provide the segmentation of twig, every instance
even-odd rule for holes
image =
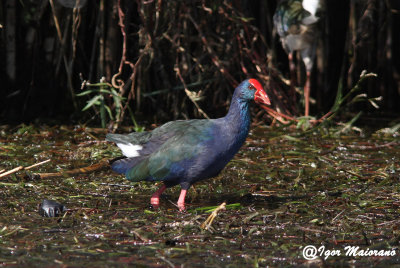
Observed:
[[[225,210],[226,202],[223,202],[220,206],[215,209],[206,220],[201,226],[201,228],[206,229],[206,230],[209,229],[212,223],[220,210]]]
[[[123,118],[125,114],[126,109],[128,109],[131,99],[135,97],[134,90],[135,88],[136,78],[140,64],[144,56],[148,54],[149,50],[152,45],[152,41],[150,40],[147,42],[144,48],[140,50],[139,56],[135,63],[130,62],[126,59],[127,43],[127,35],[124,22],[125,15],[121,7],[121,2],[122,1],[118,0],[118,12],[119,20],[118,24],[121,29],[121,33],[123,37],[122,50],[122,54],[118,72],[112,76],[111,83],[113,87],[119,89],[119,94],[121,97],[124,96],[125,92],[129,85],[129,80],[131,81],[130,90],[128,97],[124,106],[121,105],[121,109],[116,121],[113,127],[113,132],[117,129]],[[128,83],[125,84],[121,79],[116,80],[122,73],[122,69],[125,64],[130,66],[132,73],[129,78]],[[136,97],[137,101],[140,102],[140,93],[138,90]],[[151,35],[148,35],[150,38],[151,40]],[[140,3],[138,0],[138,6]],[[145,21],[143,17],[143,22]]]
[[[176,266],[174,264],[163,256],[158,256],[160,259],[167,263],[170,267],[174,268]]]
[[[330,113],[328,118],[326,115],[322,117],[325,118],[325,116],[328,120],[333,118],[339,110],[344,101],[351,97],[352,94],[360,90],[361,88],[361,83],[366,79],[372,77],[377,77],[377,74],[373,73],[367,73],[367,71],[365,70],[363,70],[360,76],[360,78],[354,87],[343,97],[336,101],[335,102],[329,113]]]
[[[182,76],[181,75],[179,67],[176,67],[175,70],[185,89],[185,92],[189,99],[191,100],[198,110],[205,118],[210,119],[206,113],[202,110],[190,93],[191,93],[188,89],[184,80]]]
[[[46,163],[51,161],[52,160],[48,159],[47,160],[40,162],[24,168],[26,170],[27,170],[31,169],[40,165],[42,165]]]
[[[11,174],[15,173],[23,169],[25,167],[21,166],[19,166],[13,169],[8,171],[1,174],[0,173],[0,178],[3,177],[4,177]]]
[[[296,121],[298,120],[292,117],[279,112],[267,106],[263,105],[261,105],[268,113],[269,114],[274,118],[281,122],[281,123],[285,124],[290,123],[284,119],[286,119],[292,121]]]
[[[109,159],[105,159],[97,163],[86,167],[63,171],[52,173],[38,173],[33,175],[35,175],[42,179],[47,178],[61,177],[67,175],[69,176],[81,174],[85,174],[100,170],[105,167],[109,166]]]
[[[117,187],[124,187],[133,188],[136,186],[124,184],[116,184],[104,183],[100,183],[100,185],[112,186]]]
[[[385,143],[385,144],[369,146],[365,145],[354,145],[350,144],[346,146],[353,149],[366,150],[375,150],[380,148],[391,147],[398,144],[398,141],[390,141],[392,142]]]
[[[211,47],[208,42],[200,27],[196,22],[193,17],[189,14],[187,14],[187,16],[192,23],[196,29],[198,33],[203,44],[207,50],[211,57],[211,59],[214,64],[221,73],[226,76],[226,77],[231,84],[236,87],[238,83],[236,80],[223,65],[220,61],[217,55]]]
[[[76,100],[74,91],[72,83],[72,76],[71,71],[68,64],[67,58],[65,52],[65,43],[63,42],[63,38],[61,32],[60,26],[56,13],[53,0],[50,0],[50,3],[53,15],[53,18],[57,33],[61,46],[61,50],[63,54],[64,67],[65,67],[66,72],[67,76],[68,88],[70,92],[73,105],[76,111],[78,106]]]
[[[334,217],[331,221],[331,223],[334,223],[338,217],[344,213],[346,209],[344,209]]]
[[[122,54],[119,67],[118,69],[118,73],[114,74],[112,78],[112,83],[113,87],[118,88],[120,89],[121,95],[123,95],[122,89],[123,91],[124,84],[122,80],[118,80],[119,84],[118,86],[115,79],[120,75],[121,75],[124,64],[128,64],[131,68],[133,71],[135,66],[132,62],[126,60],[126,56],[127,38],[127,34],[126,34],[124,21],[125,15],[123,11],[122,10],[120,0],[118,0],[118,14],[119,18],[118,25],[119,25],[121,29],[121,33],[123,37],[122,48]]]
[[[147,242],[145,243],[149,242],[149,240],[141,235],[135,230],[131,230],[131,232],[139,238],[142,242]]]
[[[298,228],[303,231],[306,231],[318,233],[328,234],[330,233],[321,230],[308,228],[306,227],[299,226]]]
[[[31,169],[40,165],[42,165],[50,161],[50,159],[43,161],[32,165],[27,167],[19,166],[13,169],[6,172],[2,173],[0,173],[0,178],[3,177],[13,174],[21,170],[27,170]],[[5,170],[3,168],[2,172]]]
[[[361,74],[359,80],[353,88],[343,97],[340,100],[336,101],[331,110],[324,115],[318,119],[312,119],[308,121],[313,124],[321,123],[326,120],[331,120],[336,114],[339,110],[344,101],[351,97],[351,95],[355,92],[359,91],[361,87],[361,83],[366,79],[372,77],[376,77],[378,76],[374,73],[368,73],[365,69]],[[263,105],[261,106],[274,118],[284,124],[290,123],[285,120],[285,119],[290,120],[295,122],[299,122],[299,119],[297,119],[279,112],[273,109]]]
[[[343,169],[339,169],[342,171],[351,175],[355,176],[360,179],[364,178],[363,177],[363,176],[358,174],[351,171],[350,171]]]
[[[171,204],[178,208],[180,207],[177,205],[177,204],[170,200],[168,200]]]
[[[125,15],[121,7],[120,0],[118,0],[118,12],[119,20],[118,24],[121,29],[121,33],[123,37],[122,49],[122,53],[119,67],[117,73],[112,76],[111,82],[113,87],[119,89],[119,95],[122,97],[124,94],[126,89],[125,84],[121,79],[116,80],[122,73],[123,66],[126,64],[129,65],[132,70],[131,80],[132,82],[131,87],[131,91],[134,89],[137,66],[140,62],[143,54],[141,54],[139,58],[135,64],[134,64],[126,59],[127,36],[124,21]],[[121,108],[120,112],[116,119],[117,121],[113,127],[113,131],[116,130],[125,113],[129,100],[128,100],[125,106]]]

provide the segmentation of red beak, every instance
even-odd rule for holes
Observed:
[[[271,103],[269,98],[263,89],[260,83],[255,79],[250,79],[249,81],[251,85],[253,85],[256,90],[254,97],[254,101],[259,104],[264,105],[270,105]]]
[[[271,103],[269,98],[263,89],[259,90],[258,90],[255,92],[254,101],[259,104],[270,105]]]

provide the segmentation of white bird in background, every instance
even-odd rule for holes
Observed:
[[[311,71],[313,66],[318,38],[318,24],[319,18],[315,15],[320,9],[322,0],[281,0],[278,5],[273,18],[275,27],[280,37],[283,47],[288,54],[289,66],[292,77],[295,72],[295,68],[293,62],[293,51],[299,51],[305,66],[307,78],[304,87],[305,112],[305,116],[309,115],[310,80]]]

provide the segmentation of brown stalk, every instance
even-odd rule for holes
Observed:
[[[66,72],[67,76],[68,88],[70,92],[73,105],[76,111],[78,106],[76,100],[72,82],[72,76],[67,59],[65,52],[65,44],[63,41],[63,39],[61,31],[59,22],[57,17],[56,12],[54,5],[54,1],[50,0],[50,3],[52,11],[53,18],[55,25],[57,33],[61,46],[61,50],[63,53],[63,57],[64,65]]]
[[[195,99],[192,97],[191,93],[188,89],[184,80],[181,74],[179,67],[177,67],[176,66],[175,70],[184,87],[185,91],[185,92],[188,97],[196,107],[197,109],[205,118],[210,119],[208,115],[203,111],[197,103]],[[178,66],[178,64],[176,65]]]
[[[200,38],[208,53],[210,54],[212,61],[217,68],[227,79],[231,84],[231,85],[235,87],[239,84],[236,80],[223,65],[220,61],[217,55],[211,47],[208,42],[200,27],[189,13],[187,16],[194,26],[198,32]]]
[[[31,169],[40,165],[42,165],[50,161],[50,159],[43,161],[32,165],[27,167],[19,166],[13,169],[6,172],[3,172],[4,170],[4,169],[2,170],[3,173],[0,173],[0,178],[3,177],[13,174],[21,170],[27,170]]]
[[[104,159],[97,163],[86,167],[63,171],[51,173],[39,173],[33,175],[40,177],[38,178],[43,179],[58,177],[69,176],[92,173],[92,172],[97,171],[109,166],[109,161],[108,159]]]
[[[227,209],[226,208],[226,202],[224,202],[214,210],[209,216],[203,224],[202,222],[201,228],[204,229],[208,230],[211,226],[212,223],[218,214],[219,211]]]

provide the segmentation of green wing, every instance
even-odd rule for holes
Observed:
[[[172,133],[167,130],[173,129],[174,136],[169,134],[167,139],[159,146],[144,158],[136,165],[127,171],[126,175],[129,180],[137,181],[144,180],[167,180],[177,175],[185,170],[185,161],[189,161],[199,154],[204,148],[203,144],[208,140],[212,139],[211,128],[212,130],[212,120],[191,120],[187,121],[181,121],[171,122],[172,123],[176,123],[165,126],[153,134],[163,134],[159,137],[164,137],[164,132]],[[151,144],[145,144],[151,147]],[[148,143],[151,143],[152,138]]]

